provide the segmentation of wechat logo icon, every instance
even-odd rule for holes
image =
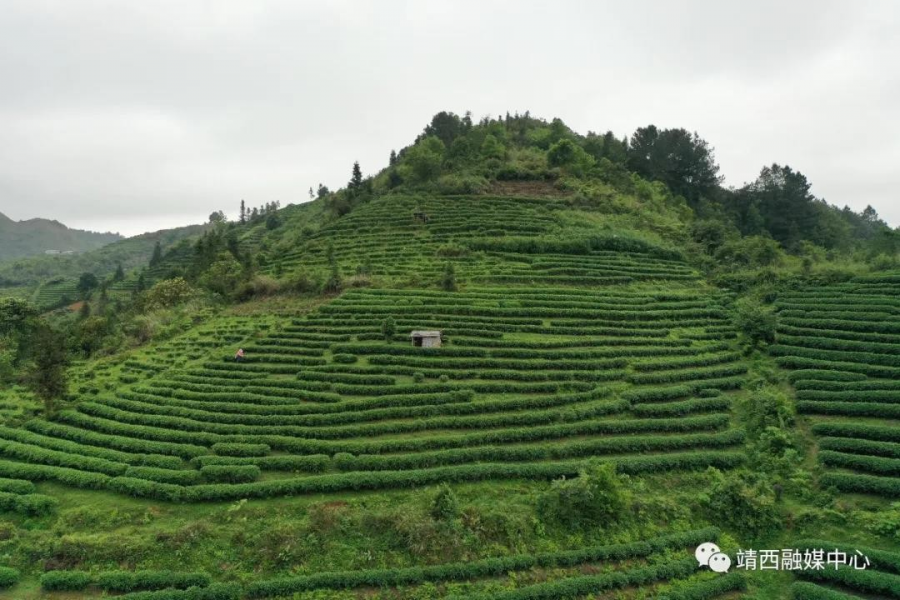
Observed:
[[[721,550],[715,543],[702,543],[695,551],[695,556],[699,566],[707,566],[713,571],[719,573],[727,573],[731,565],[731,560],[729,556],[721,552]]]

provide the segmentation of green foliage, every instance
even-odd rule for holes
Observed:
[[[563,139],[551,146],[548,151],[547,158],[549,166],[554,167],[562,168],[569,172],[579,175],[584,175],[594,164],[594,160],[579,146],[569,139]]]
[[[628,166],[636,173],[649,180],[657,180],[665,183],[674,194],[681,195],[696,207],[702,197],[710,197],[717,188],[721,180],[712,147],[695,133],[691,134],[686,129],[670,129],[660,130],[651,125],[636,130],[631,137],[628,149]]]
[[[382,321],[381,328],[381,333],[385,340],[391,340],[396,333],[396,324],[394,319],[392,316],[388,316]]]
[[[198,282],[201,286],[224,296],[230,295],[237,287],[243,276],[243,269],[240,263],[229,253],[221,253],[203,274],[199,277]]]
[[[510,572],[523,571],[536,568],[550,569],[575,567],[581,564],[648,557],[655,553],[698,544],[718,537],[718,529],[702,529],[630,543],[601,546],[592,546],[575,550],[491,558],[464,562],[395,569],[378,569],[325,572],[265,581],[258,581],[248,586],[246,593],[248,598],[272,598],[326,589],[342,590],[363,587],[391,587],[403,585],[416,585],[428,582],[450,582],[505,575]],[[646,571],[630,572],[628,576],[613,577],[616,587],[629,584],[648,581]],[[548,598],[569,597],[551,593],[540,597]]]
[[[271,449],[269,445],[265,444],[258,444],[220,442],[212,445],[211,449],[215,454],[220,456],[243,457],[249,457],[264,456],[270,453]]]
[[[727,225],[720,220],[714,219],[705,219],[694,222],[691,227],[691,235],[692,239],[703,247],[707,254],[714,255],[721,248],[728,238],[730,233]]]
[[[184,278],[179,277],[177,278],[164,280],[156,284],[149,290],[145,294],[143,298],[144,307],[149,311],[174,307],[187,301],[193,297],[196,292]]]
[[[795,416],[795,411],[790,400],[783,392],[773,387],[765,387],[752,391],[747,397],[743,404],[747,431],[754,438],[762,434],[767,428],[772,427],[779,429],[785,429],[793,425]]]
[[[434,136],[428,136],[406,151],[401,166],[401,174],[404,180],[409,180],[420,183],[424,183],[435,180],[440,174],[445,150],[445,145],[440,139]]]
[[[708,509],[711,521],[753,538],[761,538],[777,532],[781,529],[781,516],[776,504],[776,495],[771,482],[763,474],[742,470],[734,471],[726,474],[716,469],[710,469],[708,473],[712,481],[708,491],[703,494],[701,499]]]
[[[20,575],[19,571],[13,568],[0,566],[0,589],[3,589],[11,587],[19,581]]]
[[[254,465],[207,465],[200,469],[201,474],[207,481],[214,482],[242,483],[257,480],[260,474],[260,468]]]
[[[157,240],[154,245],[151,257],[148,265],[152,268],[157,266],[161,263],[162,259],[162,248],[161,243]]]
[[[76,288],[79,293],[82,297],[86,297],[88,295],[99,286],[99,279],[92,273],[87,272],[80,275]]]
[[[273,212],[266,217],[266,229],[270,231],[277,229],[282,226],[283,222],[282,218],[278,214]]]
[[[484,139],[481,146],[480,151],[481,156],[487,159],[493,159],[502,160],[505,156],[506,150],[502,143],[492,134],[487,134]]]
[[[736,571],[728,573],[707,581],[695,582],[666,593],[660,596],[658,600],[710,600],[724,595],[729,592],[742,591],[747,588],[747,580],[744,574]]]
[[[46,495],[29,493],[24,494],[9,492],[0,492],[0,512],[8,511],[20,513],[27,516],[34,517],[39,517],[51,514],[57,509],[58,501],[54,498]]]
[[[459,501],[452,489],[446,485],[442,485],[439,489],[431,504],[431,515],[435,520],[442,521],[451,521],[459,517],[460,513]]]
[[[43,324],[37,328],[34,340],[33,361],[34,365],[31,374],[31,383],[35,394],[43,402],[46,415],[50,416],[54,414],[58,403],[64,396],[68,386],[65,368],[68,362],[65,346],[65,340],[63,336],[48,325]]]
[[[78,571],[49,571],[40,576],[41,588],[45,591],[76,591],[85,589],[91,582],[91,577],[89,573]]]
[[[774,343],[777,326],[777,317],[772,307],[765,305],[754,297],[748,296],[735,301],[735,325],[746,337],[753,346]]]
[[[773,266],[780,264],[784,259],[784,253],[777,242],[770,238],[759,236],[750,236],[727,242],[721,246],[714,257],[724,265],[741,266],[753,268]]]
[[[441,282],[441,288],[445,291],[453,292],[457,290],[457,285],[455,273],[455,269],[452,262],[448,261],[445,266]]]
[[[576,478],[556,480],[552,484],[550,490],[541,497],[539,507],[541,516],[569,527],[575,527],[606,524],[619,521],[623,516],[629,502],[627,489],[623,477],[617,474],[615,465],[608,463],[595,463],[581,470]]]

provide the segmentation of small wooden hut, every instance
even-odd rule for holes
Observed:
[[[410,337],[412,341],[412,345],[416,347],[433,348],[437,348],[441,347],[442,335],[441,331],[437,330],[415,330],[411,332]]]

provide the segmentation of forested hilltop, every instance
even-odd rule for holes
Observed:
[[[17,222],[0,213],[0,262],[22,257],[49,253],[53,254],[81,252],[98,248],[122,238],[122,236],[112,233],[100,233],[70,229],[59,222],[45,219],[33,219]]]
[[[900,587],[900,315],[900,236],[870,207],[860,213],[815,198],[803,173],[786,165],[762,165],[758,179],[739,188],[724,188],[712,147],[694,132],[645,126],[628,137],[571,131],[562,121],[514,115],[479,121],[443,111],[407,147],[390,152],[386,165],[369,176],[348,160],[349,182],[338,191],[318,184],[303,204],[241,203],[238,220],[215,211],[205,225],[112,244],[60,267],[32,258],[0,266],[0,443],[0,586],[13,598],[87,598],[110,593],[126,598],[382,598],[895,598]],[[867,570],[750,570],[736,567],[739,548],[861,551],[871,560]],[[697,565],[693,550],[714,542],[736,565],[727,575]]]

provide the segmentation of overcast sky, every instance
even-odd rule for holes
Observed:
[[[306,201],[308,188],[321,182],[333,188],[343,186],[356,159],[368,175],[386,164],[390,150],[409,144],[436,111],[445,110],[482,116],[530,110],[533,116],[561,118],[578,132],[613,130],[619,137],[647,124],[695,130],[713,145],[728,186],[753,180],[764,163],[786,163],[808,175],[817,196],[859,210],[871,203],[893,226],[900,223],[900,3],[807,1],[585,2],[276,1],[0,0],[0,211],[15,219],[47,216],[75,227],[133,234],[205,220],[211,211],[221,209],[233,217],[242,198],[252,206],[279,199],[284,204]]]

